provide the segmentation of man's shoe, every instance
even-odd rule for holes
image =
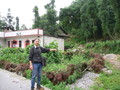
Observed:
[[[43,86],[42,88],[41,86],[40,90],[44,90]]]
[[[41,86],[37,84],[37,89],[40,89],[41,87]]]
[[[37,90],[44,90],[44,88],[37,84]]]
[[[31,88],[31,90],[34,90],[34,88]]]

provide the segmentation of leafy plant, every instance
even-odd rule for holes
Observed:
[[[47,58],[47,63],[60,63],[62,58],[62,54],[61,51],[51,51],[51,52],[43,54],[43,56]],[[48,45],[44,47],[47,48],[57,49],[58,48],[58,44],[56,42],[52,42]]]

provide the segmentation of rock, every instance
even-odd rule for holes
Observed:
[[[76,81],[76,83],[69,85],[67,86],[70,86],[71,90],[76,90],[74,89],[75,87],[80,88],[80,90],[82,89],[81,88],[84,90],[90,90],[90,88],[94,83],[94,79],[100,76],[98,75],[100,74],[98,74],[91,72],[86,72],[84,76],[80,79]]]
[[[115,54],[108,54],[102,57],[105,59],[118,59],[118,56]]]
[[[112,74],[112,70],[108,70],[104,72],[107,74]]]
[[[107,68],[103,68],[102,71],[104,72],[108,70]]]
[[[103,68],[102,71],[107,74],[112,74],[112,70],[108,70],[107,68]]]

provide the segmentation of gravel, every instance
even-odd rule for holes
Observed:
[[[72,90],[76,90],[74,89],[75,87],[80,88],[84,90],[89,90],[89,89],[94,83],[95,78],[99,77],[99,74],[97,74],[93,72],[86,72],[81,79],[77,80],[74,84],[69,85],[71,89]]]

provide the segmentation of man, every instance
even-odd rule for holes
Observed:
[[[34,45],[30,50],[29,58],[30,68],[32,71],[31,86],[31,90],[34,90],[35,80],[36,76],[37,78],[37,88],[38,90],[43,89],[40,85],[41,83],[40,84],[41,80],[42,67],[42,63],[40,62],[42,62],[42,58],[41,53],[46,53],[50,51],[57,51],[57,49],[50,49],[44,48],[40,46],[39,45],[39,39],[35,39],[34,41]]]

